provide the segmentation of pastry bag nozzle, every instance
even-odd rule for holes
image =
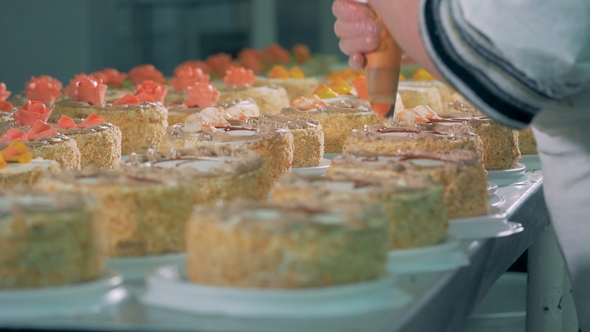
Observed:
[[[365,68],[365,74],[370,104],[374,112],[381,117],[393,118],[396,100],[401,62],[401,49],[389,33],[385,25],[377,14],[373,11],[375,17],[381,25],[380,40],[380,46],[375,50],[365,55],[367,60]],[[353,0],[353,1],[366,4],[368,0]]]

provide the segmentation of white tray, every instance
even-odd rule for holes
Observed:
[[[469,258],[459,247],[460,242],[456,236],[448,235],[443,242],[439,244],[421,248],[394,250],[389,251],[388,256],[388,269],[397,275],[431,272],[448,270],[469,265]]]
[[[109,258],[107,261],[107,266],[117,270],[122,274],[127,281],[138,281],[143,280],[148,273],[158,266],[170,264],[184,264],[186,259],[186,253],[177,253],[173,254],[136,257]]]
[[[500,170],[488,171],[487,177],[488,181],[491,181],[501,187],[524,182],[528,181],[528,177],[526,175],[526,169],[525,165],[521,164],[517,164],[515,168],[504,170]]]
[[[207,286],[197,284],[187,281],[183,267],[178,265],[166,265],[158,268],[149,274],[147,278],[147,292],[138,299],[144,305],[160,307],[195,314],[258,318],[289,318],[306,319],[347,316],[385,310],[403,306],[409,303],[412,299],[410,295],[394,287],[394,281],[391,275],[379,280],[349,285],[299,290],[247,289]]]
[[[449,221],[449,233],[454,235],[460,239],[470,239],[493,238],[502,237],[522,232],[524,229],[522,224],[508,221],[505,215],[496,214],[487,216],[469,218],[455,219]]]
[[[71,316],[98,312],[107,307],[125,300],[128,296],[127,291],[122,287],[123,277],[116,271],[112,269],[106,269],[97,280],[57,287],[18,289],[4,290],[0,291],[0,319],[4,320],[30,318],[41,318]]]
[[[496,194],[492,194],[491,196],[490,194],[489,204],[494,207],[499,207],[505,204],[506,202],[504,196],[500,196]]]
[[[495,194],[498,188],[498,185],[492,182],[489,182],[488,180],[488,184],[487,191],[488,189],[488,194],[491,195]]]
[[[306,176],[323,176],[325,175],[328,168],[330,166],[331,160],[327,159],[322,159],[322,160],[318,166],[309,167],[303,168],[292,168],[292,172],[298,173],[298,174]]]
[[[342,153],[324,153],[323,158],[326,159],[330,160],[336,158],[334,157],[342,156]]]
[[[541,170],[542,168],[541,162],[538,154],[534,154],[536,155],[524,155],[520,156],[522,157],[521,163],[523,163],[526,167],[527,171],[537,170]]]

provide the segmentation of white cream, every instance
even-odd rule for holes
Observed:
[[[225,133],[228,134],[232,136],[252,136],[256,135],[256,131],[254,130],[230,130]]]
[[[343,213],[331,213],[327,214],[320,214],[314,215],[309,219],[312,221],[316,223],[327,225],[335,225],[342,224],[344,221],[345,217]]]
[[[445,162],[440,160],[430,159],[425,158],[423,159],[411,159],[405,160],[419,166],[430,167],[444,166]]]
[[[48,169],[52,166],[58,166],[58,162],[51,160],[45,160],[41,158],[34,158],[31,162],[27,164],[13,163],[8,163],[6,168],[0,169],[0,174],[10,174],[30,172],[39,167],[44,169]]]
[[[221,157],[217,158],[204,158],[197,160],[189,160],[183,159],[162,161],[155,164],[156,167],[165,168],[177,168],[182,169],[191,168],[197,170],[201,172],[208,172],[214,169],[220,169],[224,164],[228,162],[237,161],[237,159],[232,157]]]
[[[251,117],[256,117],[260,116],[260,109],[258,105],[252,101],[250,100],[244,100],[239,102],[234,106],[237,106],[246,116]]]

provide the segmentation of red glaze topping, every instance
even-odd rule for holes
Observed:
[[[58,133],[54,127],[42,121],[38,120],[37,120],[33,126],[30,129],[27,134],[27,138],[29,141],[33,141],[40,137],[48,137],[57,135]]]
[[[27,133],[21,131],[14,128],[10,128],[7,132],[7,133],[3,135],[0,139],[0,144],[1,142],[5,142],[20,141],[27,140]]]
[[[81,123],[76,126],[78,128],[83,129],[92,126],[100,125],[105,123],[105,121],[100,115],[93,113],[92,113]]]
[[[234,66],[232,62],[232,57],[228,54],[222,53],[209,56],[206,60],[207,65],[209,66],[216,77],[223,77],[227,70]]]
[[[154,101],[163,103],[167,92],[167,86],[159,84],[153,81],[148,80],[142,82],[137,88],[135,92],[136,96],[138,96],[144,93],[148,95]]]
[[[95,80],[89,77],[86,77],[76,83],[77,92],[74,101],[81,101],[86,102],[91,105],[97,105],[104,104],[104,99],[107,88],[107,85],[103,84],[101,80]]]
[[[87,77],[87,75],[83,73],[74,76],[74,78],[70,79],[69,84],[68,86],[64,88],[64,93],[68,96],[73,100],[77,100],[77,94],[78,92],[76,84],[80,81]]]
[[[253,84],[256,78],[252,70],[241,67],[235,67],[226,71],[224,79],[227,86],[246,86],[250,87],[254,85]]]
[[[177,66],[174,71],[174,75],[177,76],[179,72],[185,70],[185,68],[190,67],[194,69],[201,69],[205,74],[209,74],[212,70],[210,66],[206,63],[202,61],[192,60],[188,60],[183,63]]]
[[[196,83],[208,83],[210,80],[210,76],[204,73],[202,69],[186,66],[175,72],[176,77],[170,79],[170,83],[173,87],[175,91],[185,91],[188,87],[192,86]]]
[[[121,88],[124,82],[128,76],[126,73],[122,73],[115,69],[111,68],[106,68],[102,71],[98,71],[90,74],[89,76],[95,80],[102,79],[103,83],[109,86],[112,86],[116,88]]]
[[[129,93],[127,93],[121,97],[113,103],[113,106],[117,106],[129,104],[136,105],[140,103],[140,102],[139,98]]]
[[[48,108],[43,102],[39,101],[34,101],[30,100],[21,108],[19,108],[13,117],[17,125],[22,126],[33,126],[38,120],[43,122],[47,122],[53,108]]]
[[[221,93],[211,84],[207,83],[196,83],[188,87],[188,97],[184,104],[188,107],[205,107],[214,106],[217,102]]]
[[[8,102],[4,101],[0,101],[0,112],[9,112],[14,110],[14,108],[12,104]]]
[[[141,93],[136,95],[137,100],[140,102],[155,102],[155,100],[148,94],[144,92]]]
[[[31,77],[30,81],[25,84],[25,93],[28,99],[32,100],[36,100],[40,101],[44,103],[54,103],[57,97],[61,96],[62,83],[58,80],[46,75],[43,75],[39,77]]]
[[[270,65],[279,64],[288,65],[290,61],[290,52],[285,49],[278,44],[273,43],[264,50],[263,53],[265,61]]]
[[[247,69],[251,69],[255,73],[257,74],[263,71],[264,67],[263,64],[263,60],[264,56],[262,52],[256,49],[246,48],[239,53],[238,58],[243,67]]]
[[[133,68],[129,73],[129,77],[133,85],[137,86],[146,81],[153,81],[162,84],[164,84],[166,81],[162,73],[156,69],[153,65],[149,65],[143,64],[145,65],[140,65]]]
[[[56,125],[57,128],[68,130],[67,129],[75,128],[77,126],[76,125],[73,119],[67,116],[63,115],[62,114]]]
[[[0,82],[0,102],[6,101],[7,98],[11,95],[11,91],[7,91],[7,88],[5,83]]]
[[[310,57],[311,52],[310,51],[309,47],[303,44],[297,44],[293,46],[292,51],[295,56],[295,60],[298,64],[302,64],[306,62]]]

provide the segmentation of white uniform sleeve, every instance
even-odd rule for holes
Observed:
[[[508,126],[522,128],[528,125],[536,113],[547,105],[559,103],[570,97],[590,88],[590,2],[585,0],[550,0],[544,1],[522,0],[422,0],[421,21],[421,32],[428,54],[449,83],[477,106],[498,121]]]

